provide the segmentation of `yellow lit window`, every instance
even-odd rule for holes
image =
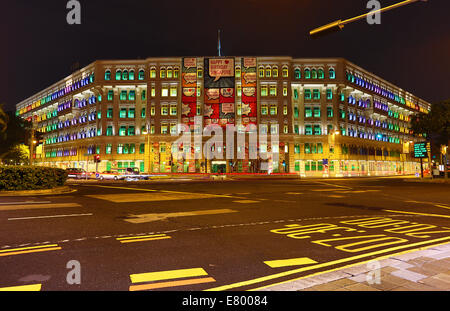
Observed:
[[[162,105],[161,108],[161,115],[168,115],[169,109],[167,105]]]
[[[170,88],[170,96],[172,97],[176,97],[177,95],[177,88],[178,87],[174,86]]]
[[[265,68],[261,67],[259,69],[259,77],[262,78],[264,77],[264,69]]]
[[[241,92],[242,90],[241,85],[237,85],[236,90],[237,88],[237,96],[240,97],[241,96]]]
[[[287,78],[289,76],[288,72],[289,72],[287,67],[284,67],[282,71],[282,74],[284,78]]]
[[[201,95],[202,91],[201,86],[197,86],[196,93],[197,91],[196,95],[197,97],[201,97]]]
[[[160,77],[161,79],[166,78],[166,72],[165,68],[161,68],[160,71]]]
[[[270,88],[270,96],[276,96],[277,94],[277,87],[275,85],[271,85]]]
[[[287,96],[288,94],[288,88],[289,87],[285,86],[283,88],[283,96]]]
[[[168,126],[166,125],[162,125],[161,128],[161,134],[167,134],[168,132]],[[162,150],[161,152],[163,152]]]
[[[266,68],[266,77],[271,77],[271,69],[270,68]]]
[[[167,78],[172,78],[173,77],[173,73],[172,69],[167,69]]]
[[[271,105],[270,108],[270,115],[277,115],[277,106],[275,105]]]
[[[267,96],[268,94],[268,90],[267,86],[261,86],[261,96]]]
[[[155,109],[156,111],[155,106],[151,106],[151,115],[154,116],[155,114]]]
[[[236,67],[235,72],[235,74],[236,78],[240,78],[241,76],[241,68],[240,67]]]
[[[198,68],[197,71],[197,76],[198,78],[202,78],[203,76],[203,69],[202,68]]]
[[[177,114],[177,106],[175,105],[171,105],[170,108],[170,115],[173,116]]]
[[[154,68],[153,67],[150,71],[150,78],[156,78],[156,69]]]
[[[161,90],[161,96],[163,97],[167,97],[169,94],[169,89],[167,87],[163,87]]]
[[[179,70],[180,69],[176,68],[174,70],[174,78],[178,78],[179,76]]]
[[[288,114],[288,108],[289,107],[285,106],[283,108],[283,114],[286,115]]]

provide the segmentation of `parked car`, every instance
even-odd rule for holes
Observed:
[[[96,178],[100,180],[118,180],[120,177],[119,173],[115,171],[104,171],[104,172],[96,174]]]
[[[89,177],[89,173],[86,173],[87,172],[83,169],[79,168],[67,168],[66,170],[68,174],[68,178],[74,178],[79,179],[86,178],[86,174],[88,175],[88,179]]]

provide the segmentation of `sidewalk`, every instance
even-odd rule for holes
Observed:
[[[450,243],[425,249],[403,254],[378,261],[374,261],[338,270],[296,280],[262,289],[265,291],[450,291]]]

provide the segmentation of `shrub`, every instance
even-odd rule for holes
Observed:
[[[59,186],[63,186],[67,178],[67,172],[62,169],[45,167],[31,166],[0,166],[0,191],[28,190],[49,189]]]

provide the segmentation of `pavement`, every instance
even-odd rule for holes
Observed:
[[[442,282],[448,274],[449,258],[434,252],[450,242],[450,189],[448,184],[416,183],[405,182],[402,178],[372,178],[338,179],[269,179],[237,180],[185,179],[141,182],[109,181],[69,182],[70,193],[22,196],[11,194],[0,199],[0,290],[43,290],[131,291],[140,290],[163,291],[227,291],[260,290],[335,273],[326,282],[289,290],[311,289],[315,286],[327,286],[361,290],[367,286],[377,289],[392,283],[395,288],[413,288],[411,283],[395,283],[399,278],[435,290],[448,290]],[[380,262],[380,266],[371,263],[371,275],[381,274],[381,284],[368,284],[360,275],[372,261]],[[404,261],[390,258],[419,251],[433,251]],[[67,281],[79,264],[82,281],[76,283]],[[335,279],[338,270],[354,268],[353,272],[343,272]],[[423,262],[422,266],[413,266],[412,260]],[[394,263],[402,263],[396,268],[389,265]],[[364,268],[357,271],[358,264]]]

